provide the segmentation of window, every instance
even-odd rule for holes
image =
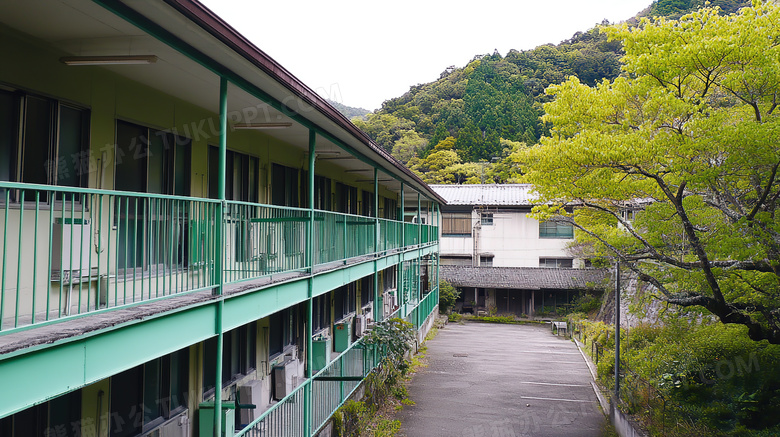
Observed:
[[[362,191],[362,206],[360,211],[361,215],[369,217],[373,217],[374,213],[374,193],[366,191]]]
[[[339,212],[351,214],[358,214],[357,195],[357,188],[337,182],[336,185],[335,199],[336,203],[336,211]]]
[[[81,411],[81,390],[77,390],[55,398],[50,401],[27,409],[7,417],[0,419],[0,436],[7,437],[47,436],[62,435],[66,436],[77,435],[80,429],[74,429],[74,424],[79,424],[82,418]]]
[[[136,435],[141,432],[146,432],[156,427],[186,406],[189,376],[189,349],[185,348],[171,354],[150,361],[137,367],[113,376],[110,381],[110,404],[112,425],[110,431],[112,437]]]
[[[221,382],[223,388],[242,376],[246,375],[256,367],[257,324],[253,322],[223,333],[222,367]],[[204,399],[212,394],[216,369],[217,337],[212,337],[204,342],[203,371],[202,379],[203,383]]]
[[[573,259],[569,258],[539,258],[539,267],[546,268],[573,268]]]
[[[225,186],[226,200],[240,201],[257,203],[259,199],[259,158],[242,153],[229,150],[226,151]],[[209,180],[209,197],[218,198],[219,152],[219,147],[209,146],[208,168]]]
[[[171,195],[190,196],[190,180],[191,140],[168,132],[153,129],[119,120],[117,124],[115,158],[115,188],[118,190]]]
[[[482,213],[480,214],[481,218],[481,225],[486,226],[492,226],[493,224],[493,214],[491,213]]]
[[[573,239],[573,225],[566,223],[560,223],[548,221],[539,223],[539,238],[546,238],[569,239]]]
[[[357,283],[352,283],[334,290],[334,319],[338,321],[355,312],[357,303]]]
[[[75,187],[86,187],[90,168],[89,151],[89,111],[51,99],[19,92],[0,90],[0,180]],[[33,200],[35,193],[31,191],[27,193]]]
[[[373,299],[373,277],[369,276],[362,279],[360,283],[360,304],[361,308],[369,304]]]
[[[454,255],[448,256],[444,255],[440,257],[441,265],[462,266],[472,266],[473,264],[472,257],[469,255]]]
[[[384,198],[383,202],[380,202],[380,217],[395,220],[398,214],[397,207],[397,203],[395,199]]]
[[[190,140],[170,133],[149,128],[119,120],[117,124],[115,154],[115,190],[186,196],[190,195]],[[186,263],[188,252],[188,239],[187,212],[180,208],[173,208],[164,202],[152,202],[136,201],[125,198],[117,198],[115,219],[119,229],[118,253],[120,266],[134,269],[140,267],[145,269],[152,265],[172,262],[183,267]]]
[[[471,213],[442,213],[442,236],[460,236],[471,237],[471,226],[472,220]]]
[[[297,207],[301,206],[299,202],[299,185],[298,170],[293,168],[284,166],[279,164],[273,164],[272,169],[272,204],[279,206]]]
[[[324,294],[314,298],[313,307],[313,332],[320,331],[329,327],[330,323],[331,310],[330,305],[330,294]]]
[[[485,267],[492,267],[493,265],[493,256],[480,256],[480,266]]]
[[[324,177],[315,175],[315,197],[314,199],[315,203],[314,208],[320,210],[331,210],[332,206],[331,201],[331,179]]]
[[[295,313],[292,307],[288,309],[278,312],[270,316],[269,341],[269,358],[282,353],[286,347],[294,343],[294,335]]]
[[[111,414],[110,437],[127,437],[139,434],[142,430],[142,413],[143,409],[138,407],[143,404],[143,374],[144,366],[139,366],[118,374],[110,378],[110,408]]]

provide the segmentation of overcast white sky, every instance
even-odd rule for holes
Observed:
[[[313,0],[282,1],[252,0],[200,0],[206,5],[307,85],[323,96],[350,106],[373,110],[379,108],[384,100],[400,96],[414,85],[435,80],[449,65],[464,66],[477,54],[491,54],[496,49],[504,56],[510,49],[525,50],[547,43],[558,43],[607,19],[612,23],[626,20],[651,4],[653,0],[483,0],[470,2],[417,0],[374,1],[338,0],[333,1]]]

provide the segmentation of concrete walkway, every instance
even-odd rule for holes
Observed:
[[[420,370],[409,385],[409,397],[417,405],[404,407],[398,416],[402,423],[402,435],[409,437],[515,437],[527,436],[542,437],[600,437],[606,420],[600,409],[591,384],[591,377],[585,361],[572,341],[552,336],[549,326],[470,323],[462,324],[450,323],[432,340],[427,343],[429,366]]]

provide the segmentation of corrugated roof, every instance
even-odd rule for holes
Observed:
[[[497,206],[532,206],[538,197],[531,192],[533,188],[531,184],[491,184],[489,185],[429,185],[434,191],[446,200],[448,205],[474,205]]]
[[[518,268],[500,267],[441,266],[440,267],[440,276],[454,286],[461,287],[493,288],[502,289],[523,289],[528,290],[551,289],[565,290],[593,288],[602,288],[605,279],[609,276],[609,271],[602,269],[565,269],[522,267]]]

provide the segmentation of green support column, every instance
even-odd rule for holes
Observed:
[[[403,267],[404,263],[402,255],[398,268],[396,295],[397,294],[398,305],[401,310],[399,314],[402,318],[406,316],[405,308],[403,287],[404,283]],[[402,224],[401,229],[401,241],[402,253],[405,252],[406,243],[405,236],[405,215],[404,182],[401,183],[400,200],[400,220]]]
[[[436,203],[437,217],[437,236],[436,234],[437,242],[437,246],[439,249],[436,254],[436,290],[435,302],[438,303],[440,294],[439,286],[440,280],[440,248],[439,244],[440,240],[439,236],[440,234],[439,230],[441,229],[441,216],[440,207],[438,203]]]
[[[316,137],[316,131],[310,129],[309,134],[309,178],[308,182],[309,186],[309,221],[307,227],[307,261],[309,269],[307,311],[306,334],[306,377],[309,382],[304,389],[304,432],[306,436],[311,436],[312,430],[312,416],[313,356],[312,352],[313,346],[313,297],[314,293],[313,286],[314,248],[315,196],[315,185]]]
[[[421,287],[422,283],[421,272],[422,242],[422,221],[421,200],[421,196],[418,190],[417,197],[417,210],[418,224],[417,228],[418,234],[418,256],[416,260],[416,278],[417,284],[415,292],[415,300],[419,306],[421,298]],[[416,311],[416,325],[419,329],[421,325],[421,311]]]
[[[380,230],[378,208],[379,204],[378,197],[379,199],[378,184],[378,170],[375,166],[374,171],[374,205],[375,227],[375,233],[374,251],[378,254],[379,243],[380,239]],[[378,264],[375,255],[374,260],[373,291],[373,319],[376,321],[380,320],[379,317],[379,309],[378,274]]]
[[[216,237],[215,268],[216,282],[215,294],[222,296],[224,281],[223,271],[224,265],[224,246],[223,242],[224,234],[224,225],[225,185],[227,130],[227,98],[228,82],[226,78],[220,77],[220,129],[218,171],[218,198],[221,202],[217,205],[217,218],[219,222],[216,228]],[[220,296],[216,309],[215,329],[217,334],[215,377],[215,393],[214,436],[221,436],[222,420],[221,379],[222,370],[223,338],[223,322],[222,318],[224,301]]]

